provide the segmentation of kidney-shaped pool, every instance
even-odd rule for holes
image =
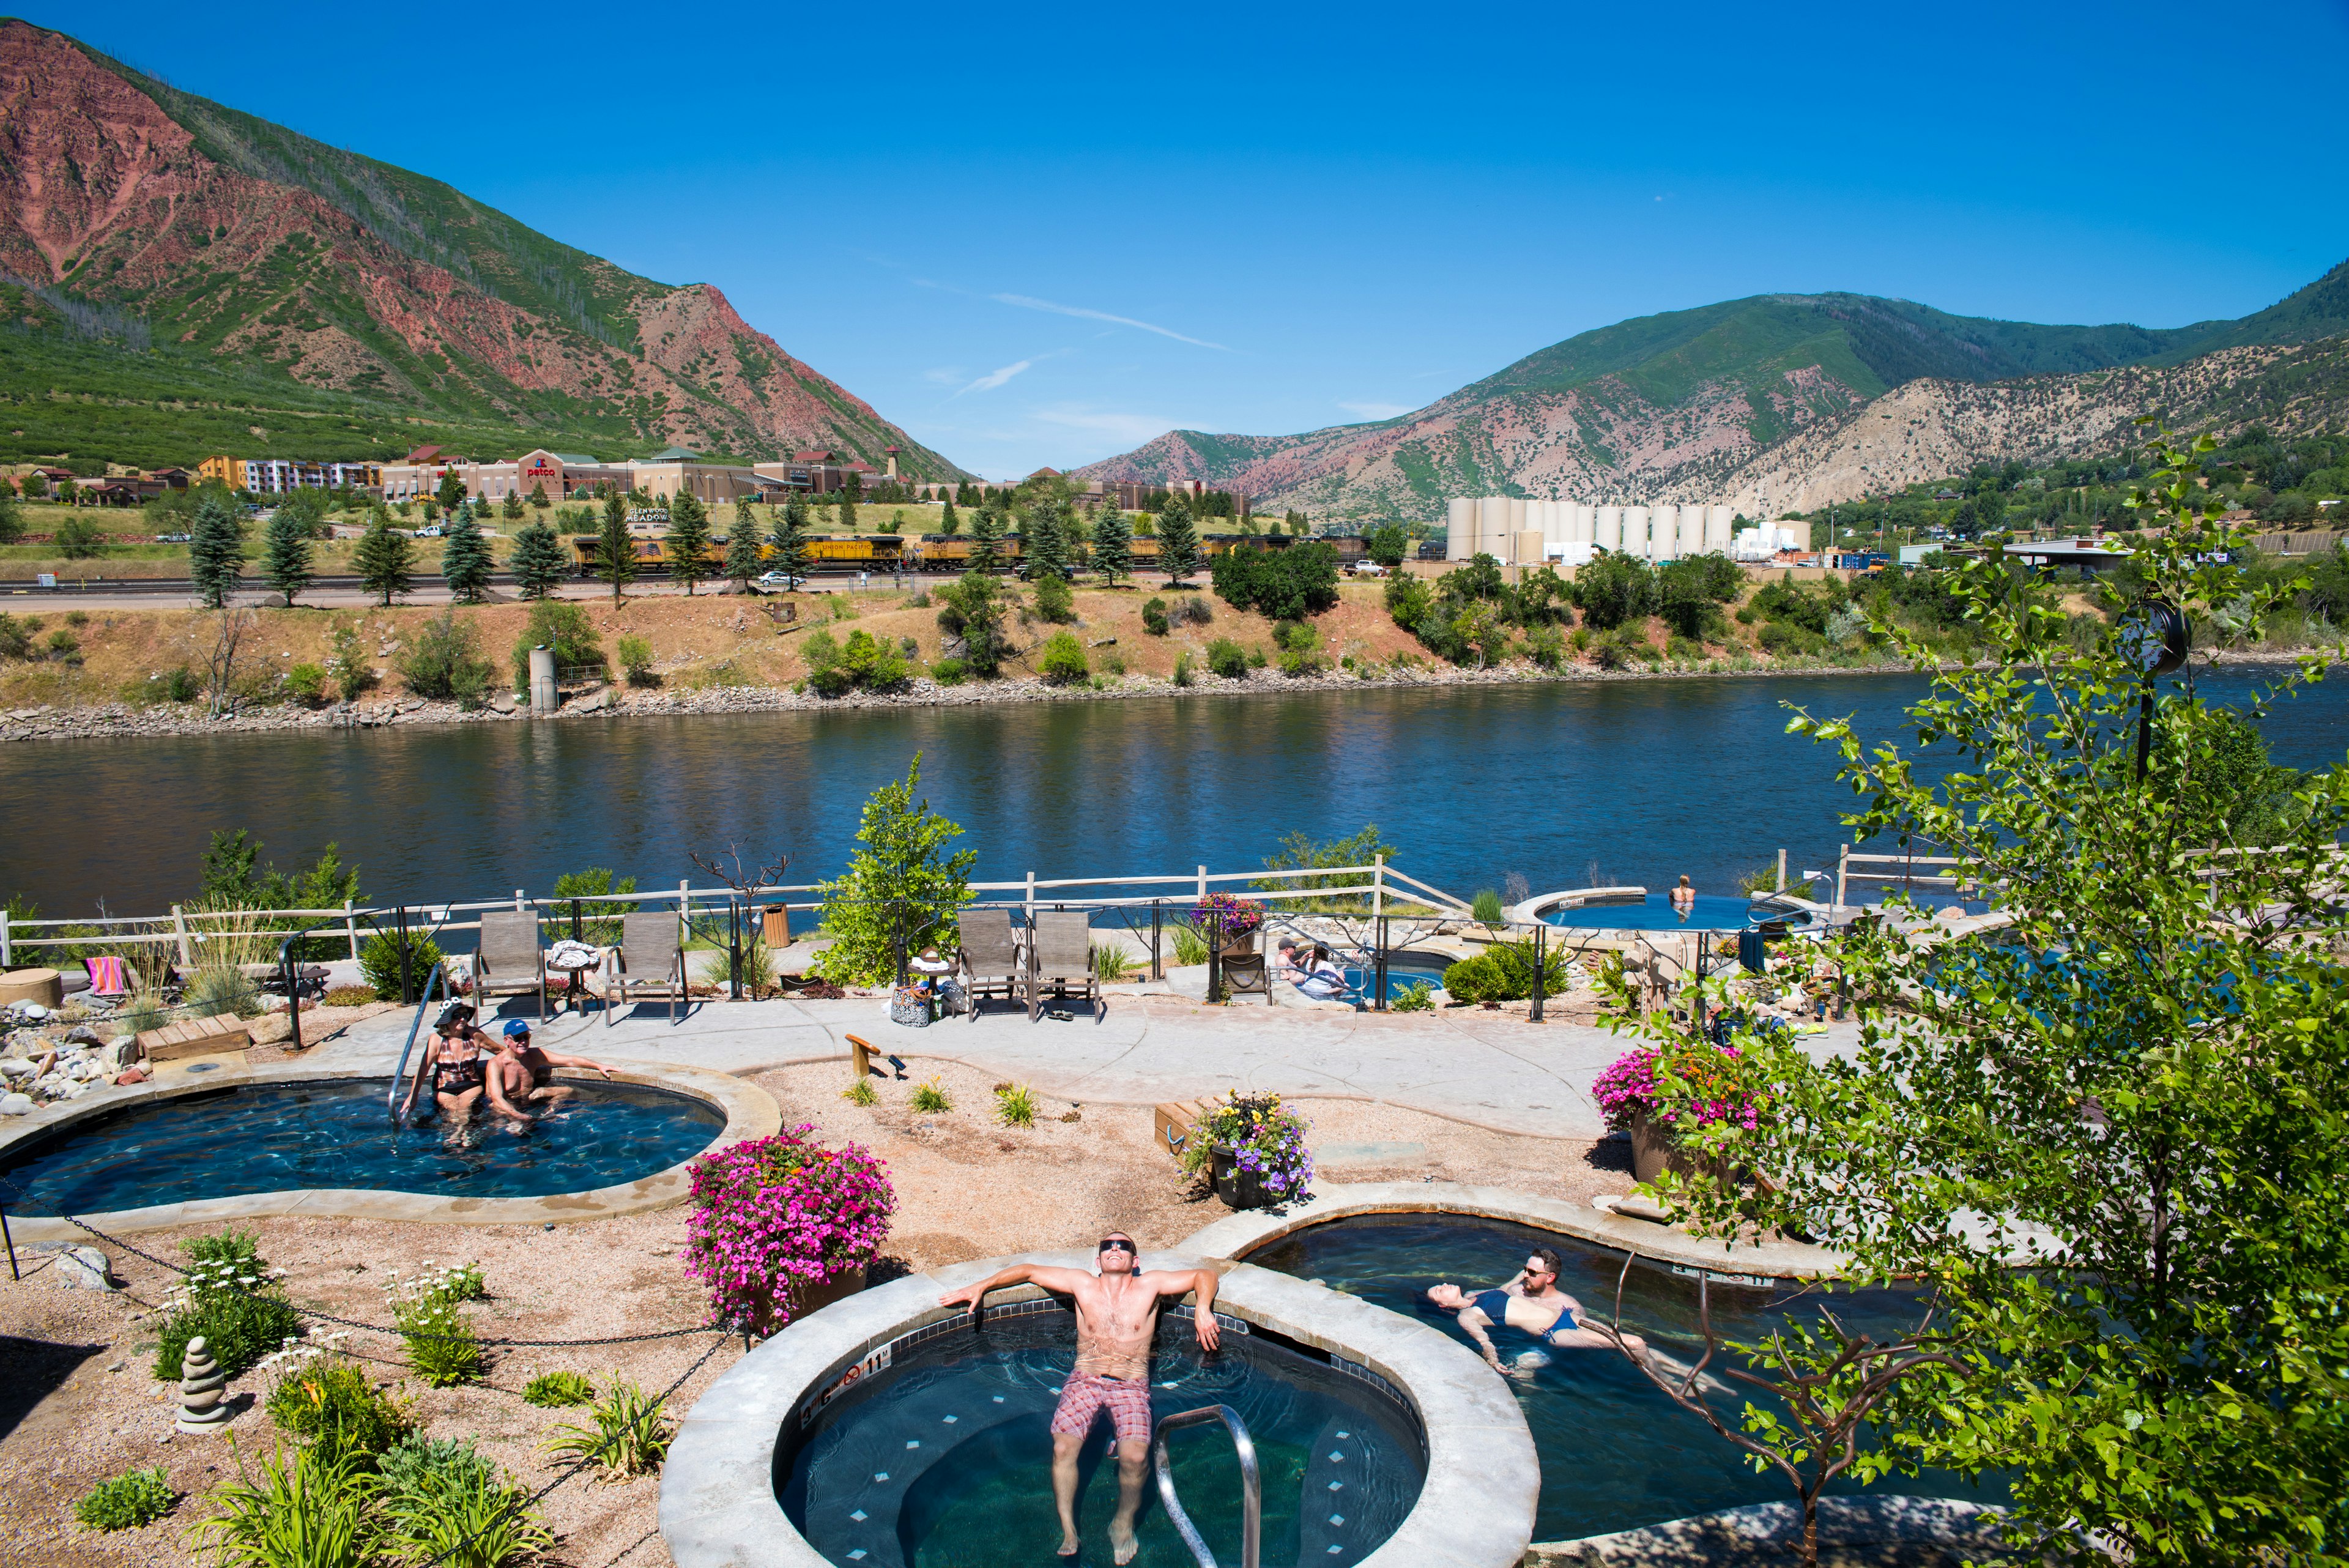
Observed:
[[[725,1112],[694,1096],[639,1085],[582,1082],[562,1107],[519,1134],[482,1122],[456,1138],[436,1123],[395,1127],[385,1105],[389,1079],[378,1077],[243,1085],[152,1100],[66,1126],[14,1148],[0,1162],[0,1178],[18,1191],[10,1207],[22,1215],[93,1214],[182,1201],[311,1189],[388,1190],[453,1199],[530,1198],[584,1191],[640,1180],[688,1160],[711,1145],[725,1127]]]
[[[1074,1357],[1073,1314],[1049,1300],[990,1310],[978,1328],[955,1318],[893,1343],[801,1403],[777,1443],[775,1485],[785,1515],[816,1550],[840,1568],[1014,1568],[1044,1562],[1108,1564],[1107,1529],[1119,1488],[1107,1420],[1098,1422],[1080,1457],[1077,1510],[1082,1546],[1075,1560],[1053,1556],[1060,1536],[1050,1483],[1050,1415]],[[1393,1533],[1416,1502],[1426,1470],[1426,1447],[1411,1407],[1381,1378],[1225,1318],[1220,1349],[1201,1355],[1187,1308],[1161,1318],[1151,1378],[1152,1420],[1218,1403],[1237,1411],[1257,1449],[1262,1498],[1262,1563],[1268,1568],[1355,1564]],[[1170,1466],[1182,1504],[1219,1563],[1239,1562],[1243,1491],[1234,1444],[1219,1423],[1168,1433]],[[1148,1481],[1137,1523],[1142,1563],[1188,1563],[1191,1557]]]

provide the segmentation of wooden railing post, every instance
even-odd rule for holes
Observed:
[[[1850,845],[1847,843],[1839,846],[1835,899],[1835,905],[1838,909],[1846,905]]]
[[[193,968],[194,961],[183,909],[181,905],[174,904],[171,908],[180,964],[184,968]]]

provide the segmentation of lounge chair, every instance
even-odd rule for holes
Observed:
[[[1220,967],[1223,987],[1226,998],[1242,994],[1260,994],[1272,1001],[1271,982],[1264,956],[1260,951],[1240,952],[1226,951],[1220,958]]]
[[[978,1012],[978,1002],[983,996],[995,995],[1015,1000],[1025,989],[1024,961],[1019,937],[1010,921],[1009,910],[1002,909],[973,909],[963,911],[959,920],[961,944],[957,967],[970,1005],[968,1015],[975,1022]]]
[[[478,950],[472,965],[476,1002],[494,995],[538,995],[541,1023],[550,1015],[539,917],[530,911],[484,911],[481,917]]]
[[[686,979],[678,919],[674,913],[637,912],[622,916],[622,942],[606,961],[604,983],[605,1017],[607,1028],[614,1023],[617,1008],[647,994],[664,996],[669,1001],[671,1023],[677,1019],[678,1003],[687,1000]]]
[[[1093,966],[1089,917],[1084,911],[1039,911],[1031,918],[1028,993],[1030,1019],[1037,1017],[1045,989],[1065,999],[1073,984],[1098,1015],[1103,1001]]]

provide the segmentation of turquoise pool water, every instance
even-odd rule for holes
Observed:
[[[1672,908],[1667,894],[1652,892],[1638,902],[1599,904],[1548,911],[1543,918],[1551,926],[1574,929],[1664,930],[1739,930],[1764,919],[1785,920],[1796,929],[1807,923],[1808,917],[1801,911],[1755,906],[1747,898],[1698,894],[1692,909],[1684,913]]]
[[[1670,1401],[1617,1351],[1544,1349],[1529,1335],[1505,1327],[1493,1336],[1537,1448],[1543,1480],[1535,1539],[1570,1540],[1746,1504],[1790,1500],[1793,1491],[1780,1475],[1756,1476],[1732,1445]],[[1426,1287],[1447,1281],[1472,1292],[1505,1283],[1534,1246],[1553,1246],[1565,1259],[1560,1287],[1593,1312],[1611,1313],[1621,1254],[1532,1228],[1459,1216],[1353,1217],[1308,1228],[1249,1253],[1246,1262],[1319,1282],[1437,1328],[1474,1347],[1454,1315],[1425,1300]],[[1625,1283],[1623,1324],[1686,1363],[1702,1355],[1693,1281],[1635,1264]],[[1786,1313],[1810,1310],[1817,1302],[1760,1290],[1714,1286],[1711,1303],[1716,1330],[1725,1338],[1752,1338]],[[1838,1318],[1855,1331],[1885,1330],[1917,1320],[1915,1302],[1898,1293],[1840,1293],[1833,1303]],[[1930,1472],[1915,1479],[1889,1478],[1870,1490],[2004,1502],[2002,1485],[1972,1486],[1958,1477]],[[1734,1413],[1744,1399],[1715,1395],[1716,1409]]]
[[[705,1149],[724,1127],[724,1113],[697,1098],[644,1085],[584,1083],[565,1106],[519,1135],[481,1123],[455,1142],[434,1122],[396,1128],[386,1109],[387,1077],[238,1087],[150,1102],[61,1129],[0,1161],[10,1209],[20,1214],[97,1213],[185,1200],[308,1189],[382,1189],[451,1198],[540,1197],[634,1181],[678,1165]]]
[[[1053,1555],[1061,1535],[1050,1490],[1049,1418],[1074,1355],[1073,1315],[1053,1304],[1041,1311],[990,1312],[982,1329],[949,1324],[922,1344],[893,1345],[889,1361],[838,1397],[789,1417],[777,1455],[776,1492],[788,1518],[822,1555],[842,1568],[1019,1568],[1042,1563],[1108,1564],[1107,1525],[1117,1501],[1117,1473],[1105,1415],[1081,1452],[1077,1510],[1082,1549],[1074,1560]],[[1415,1503],[1424,1474],[1424,1442],[1398,1397],[1306,1351],[1226,1328],[1218,1352],[1202,1356],[1186,1314],[1160,1323],[1151,1391],[1153,1419],[1216,1403],[1237,1409],[1257,1448],[1262,1491],[1262,1561],[1267,1568],[1350,1567],[1386,1540]],[[1219,1424],[1172,1433],[1168,1449],[1181,1501],[1220,1563],[1238,1563],[1241,1521],[1239,1469],[1232,1442]],[[1159,1501],[1154,1481],[1146,1480],[1137,1525],[1143,1565],[1174,1568],[1193,1561]]]

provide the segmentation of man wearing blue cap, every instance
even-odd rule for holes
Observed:
[[[528,1022],[518,1018],[507,1021],[496,1041],[498,1053],[493,1065],[508,1099],[518,1104],[526,1099],[546,1106],[573,1095],[574,1090],[554,1083],[554,1069],[561,1066],[595,1071],[610,1081],[610,1068],[585,1057],[548,1051],[533,1044]]]

